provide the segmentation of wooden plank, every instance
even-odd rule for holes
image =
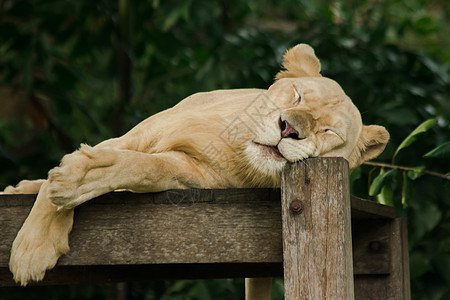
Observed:
[[[279,199],[269,190],[256,190],[251,193],[246,190],[231,189],[227,190],[204,190],[172,191],[150,194],[113,193],[98,198],[85,205],[80,206],[76,211],[73,231],[70,237],[71,251],[59,260],[58,265],[91,265],[181,263],[261,262],[279,262],[282,255],[281,240],[281,233],[273,228],[281,228]],[[16,211],[22,207],[9,204],[9,214],[2,213],[2,224],[9,224],[8,229],[0,233],[2,244],[0,259],[0,266],[6,266],[9,258],[9,247],[25,216]],[[133,199],[132,203],[122,199]],[[17,220],[15,215],[21,215]]]
[[[357,275],[354,277],[355,291],[355,300],[381,300],[390,299],[387,297],[389,288],[388,287],[387,282],[389,275]],[[395,300],[403,300],[401,297]]]
[[[373,274],[389,274],[391,271],[390,237],[391,223],[392,220],[388,219],[368,219],[364,220],[360,219],[352,219],[353,254],[355,259],[353,264],[354,274],[362,275]]]
[[[392,220],[391,224],[390,237],[391,241],[390,246],[391,260],[392,262],[390,275],[388,278],[388,283],[389,293],[387,299],[404,299],[406,300],[411,299],[410,290],[409,267],[408,241],[407,238],[407,230],[406,219],[399,219]]]
[[[133,269],[132,265],[180,264],[180,273],[187,265],[198,264],[210,264],[215,266],[210,269],[217,272],[216,277],[230,276],[228,271],[220,275],[221,269],[227,270],[239,263],[246,264],[259,263],[266,264],[277,263],[280,271],[282,255],[280,207],[280,197],[279,190],[262,189],[253,190],[229,189],[227,190],[201,190],[173,191],[151,194],[113,193],[95,199],[76,209],[74,227],[70,239],[71,251],[59,260],[57,266],[92,266],[92,272],[98,277],[97,266],[129,265]],[[8,224],[0,233],[1,246],[0,251],[0,273],[4,274],[3,278],[12,278],[7,268],[8,264],[10,247],[15,236],[32,205],[32,196],[22,196],[21,199],[28,198],[30,206],[24,206],[22,201],[7,201],[12,198],[17,200],[17,196],[4,196],[0,197],[1,224]],[[69,282],[74,274],[70,269],[66,276],[56,273],[48,283]],[[0,285],[12,285],[11,279],[1,280]],[[240,277],[251,270],[240,268]],[[218,264],[228,264],[219,268]],[[279,271],[271,275],[281,275]],[[88,273],[85,267],[82,272]],[[207,276],[203,273],[196,276]],[[158,272],[161,276],[166,274]]]
[[[354,294],[352,260],[350,201],[348,174],[348,163],[342,158],[309,159],[301,164],[288,165],[282,176],[282,191],[281,202],[282,208],[284,279],[285,299],[354,299]]]
[[[355,299],[367,300],[376,299],[388,299],[392,300],[401,299],[411,299],[410,291],[409,266],[406,220],[398,218],[391,220],[382,220],[383,224],[380,226],[386,230],[387,236],[385,235],[389,242],[387,245],[383,245],[381,249],[386,248],[389,259],[389,271],[385,275],[369,273],[355,276]],[[366,227],[371,224],[365,224]]]
[[[237,277],[252,276],[248,272],[262,276],[279,276],[282,265],[280,189],[230,189],[228,190],[181,190],[150,194],[136,194],[124,192],[107,194],[82,205],[76,209],[74,229],[70,237],[71,251],[58,262],[57,269],[49,272],[42,284],[85,282],[83,278],[96,278],[95,282],[125,280],[120,274],[131,274],[138,268],[153,270],[154,264],[159,263],[179,269],[180,274],[187,274],[182,270],[205,270],[191,275],[197,278],[209,278],[207,270],[216,271],[216,277]],[[11,243],[29,212],[36,195],[0,195],[0,223],[2,227],[0,234],[0,286],[12,285],[11,274],[8,269],[8,265]],[[374,261],[374,256],[358,254],[366,252],[368,239],[363,242],[354,242],[354,252],[355,274],[385,274],[388,263],[383,255],[380,260]],[[358,206],[358,210],[372,215],[380,209],[365,204]],[[258,273],[261,269],[256,265],[278,265],[277,269],[269,266],[264,273]],[[120,272],[114,275],[99,271],[104,268]],[[161,280],[170,274],[159,271],[152,273],[159,275]],[[235,270],[234,275],[222,270]],[[373,241],[384,237],[373,236]],[[352,206],[360,200],[352,200]],[[239,268],[239,264],[245,264],[245,268]],[[82,279],[78,274],[82,269]],[[163,249],[174,249],[168,252]],[[210,265],[206,262],[217,262]]]
[[[263,275],[257,275],[257,277],[249,278],[247,277],[245,281],[245,299],[266,300],[271,300],[272,282],[272,278],[268,277],[260,277]]]
[[[368,200],[363,199],[353,196],[351,196],[352,219],[392,219],[396,218],[397,214],[394,207],[379,204],[375,202]]]

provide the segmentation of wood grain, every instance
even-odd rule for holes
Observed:
[[[255,277],[283,276],[283,266],[281,199],[281,189],[229,189],[225,190],[176,190],[151,194],[136,194],[124,192],[106,194],[76,208],[74,229],[70,236],[71,251],[60,259],[55,269],[48,271],[44,281],[38,285],[111,282],[156,279]],[[395,219],[395,209],[372,202],[352,197],[353,268],[355,276],[355,299],[409,299],[409,277],[406,228],[404,220]],[[347,225],[337,222],[335,228],[324,221],[340,218],[339,209],[329,208],[345,201],[339,201],[340,194],[320,193],[321,188],[346,191],[346,185],[338,183],[346,178],[345,172],[339,173],[346,166],[340,165],[336,159],[337,168],[330,168],[330,163],[315,166],[310,164],[303,172],[308,172],[308,177],[298,177],[293,186],[302,187],[305,195],[328,200],[313,202],[321,209],[329,209],[323,215],[316,230],[322,229],[330,238],[326,240],[320,238],[311,242],[310,254],[333,251],[331,243],[341,243],[345,235],[339,238],[337,229]],[[32,206],[36,195],[0,195],[0,286],[14,286],[8,264],[11,244]],[[313,173],[311,169],[324,168],[326,164],[328,177],[318,180],[310,180],[321,174]],[[329,248],[317,248],[317,241],[329,243]],[[343,259],[348,260],[351,252],[344,252]],[[338,257],[334,257],[335,264],[344,263]],[[380,247],[373,247],[373,241],[380,242]],[[328,282],[321,285],[328,289],[332,288]],[[325,162],[330,159],[317,159]],[[343,253],[339,248],[336,253]]]
[[[284,277],[285,299],[354,299],[351,232],[350,197],[348,178],[348,165],[346,161],[340,158],[321,158],[319,159],[309,159],[304,163],[292,165],[288,165],[282,176],[282,193],[281,200],[282,210]],[[303,212],[299,214],[293,212],[290,208],[292,201],[301,201],[304,207]]]
[[[280,189],[228,189],[226,190],[178,190],[152,194],[136,194],[125,192],[106,194],[76,208],[74,228],[70,236],[71,251],[58,262],[58,266],[82,265],[141,264],[164,263],[231,262],[282,262]],[[36,195],[0,195],[0,223],[2,227],[0,234],[0,269],[8,266],[10,248],[13,240],[30,210]],[[166,248],[178,248],[168,253]],[[355,262],[360,261],[360,257],[355,257]],[[355,243],[365,248],[365,244]],[[191,249],[191,251],[180,251],[182,249]],[[182,252],[182,257],[176,252]],[[199,251],[194,253],[196,247]]]
[[[178,265],[178,274],[186,274],[185,270],[191,270],[193,278],[227,277],[260,276],[282,276],[281,211],[279,189],[232,189],[230,190],[182,190],[151,194],[136,194],[124,192],[107,194],[82,205],[76,209],[74,229],[70,236],[71,251],[58,262],[56,271],[49,271],[45,279],[41,284],[54,284],[90,282],[94,277],[96,282],[106,281],[127,280],[125,274],[136,274],[135,268],[143,269],[147,266],[150,273],[155,267],[154,263],[162,263],[172,270]],[[0,223],[2,227],[0,234],[0,286],[14,285],[8,265],[11,244],[32,206],[36,195],[0,195]],[[370,241],[366,238],[358,239],[353,242],[355,274],[385,274],[390,260],[384,255],[377,261],[373,255],[365,255]],[[165,249],[177,246],[180,253],[179,236],[183,236],[184,249],[199,248],[201,252],[183,251],[183,256],[175,255],[171,256]],[[159,267],[156,275],[147,274],[141,278],[168,277],[168,272],[161,272]],[[193,266],[203,256],[203,261],[209,261],[213,259],[218,263]],[[230,216],[230,206],[239,211],[236,216]],[[232,242],[234,248],[228,250],[228,255],[223,254],[222,249],[229,247]],[[261,268],[256,264],[271,264],[271,267]],[[201,237],[206,235],[216,237],[210,240]],[[246,238],[256,242],[252,244],[241,238]],[[97,271],[109,267],[107,273]],[[128,272],[124,271],[128,266],[132,271]],[[383,239],[384,235],[372,239]],[[351,203],[357,203],[358,198]],[[369,223],[365,228],[371,228]],[[237,249],[235,254],[230,253]]]
[[[361,259],[354,260],[353,269],[354,267],[354,273],[359,275],[376,274],[389,274],[391,270],[390,267],[391,263],[390,246],[391,241],[390,236],[391,224],[392,220],[386,219],[368,219],[364,220],[358,219],[352,219],[353,252],[354,257],[357,257]]]
[[[387,299],[391,300],[404,299],[406,300],[411,299],[410,289],[409,266],[406,221],[405,219],[398,218],[391,220],[382,220],[381,226],[385,233],[381,237],[388,238],[389,243],[381,248],[382,256],[386,256],[384,252],[389,256],[388,272],[385,274],[376,274],[372,273],[360,274],[355,274],[355,299],[359,300],[383,300]],[[375,226],[371,232],[380,231]],[[373,223],[373,226],[381,225]],[[368,222],[365,226],[371,225]]]

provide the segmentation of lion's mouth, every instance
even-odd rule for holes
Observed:
[[[259,146],[264,156],[269,156],[273,158],[278,161],[284,161],[285,159],[277,147],[278,146],[272,146],[261,144],[255,142],[255,144]]]

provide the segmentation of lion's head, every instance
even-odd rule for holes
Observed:
[[[339,156],[347,159],[351,168],[355,168],[362,163],[379,155],[385,147],[389,139],[389,134],[384,127],[375,125],[366,126],[362,124],[360,113],[351,100],[336,82],[320,75],[321,65],[311,46],[300,44],[287,51],[284,57],[283,64],[284,70],[277,74],[275,83],[268,89],[266,99],[274,109],[268,112],[263,125],[258,128],[252,141],[247,144],[244,151],[247,157],[254,167],[266,174],[270,173],[274,174],[279,172],[284,166],[286,161],[293,162],[299,161],[309,157],[326,156],[332,157]]]

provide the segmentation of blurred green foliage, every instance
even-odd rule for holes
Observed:
[[[379,160],[391,166],[364,165],[351,173],[352,192],[356,195],[395,206],[399,214],[408,218],[412,291],[413,299],[449,299],[450,295],[450,213],[449,180],[440,175],[450,172],[450,70],[450,2],[438,0],[377,1],[373,0],[325,1],[287,0],[217,1],[194,0],[182,1],[87,1],[2,0],[0,6],[0,187],[25,179],[43,178],[64,154],[75,149],[81,142],[95,144],[106,138],[122,134],[149,115],[171,106],[192,93],[220,88],[269,87],[279,67],[284,50],[300,42],[311,43],[322,62],[323,74],[338,81],[359,108],[366,123],[385,125],[391,134],[391,141]],[[243,280],[213,280],[139,283],[130,284],[129,299],[243,299]],[[104,285],[0,290],[0,299],[86,299],[111,298],[111,286]],[[274,299],[282,299],[282,281],[277,279],[273,293]]]

